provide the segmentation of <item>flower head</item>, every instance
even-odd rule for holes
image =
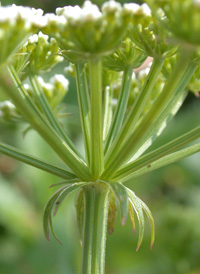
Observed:
[[[132,12],[113,0],[104,3],[101,10],[95,5],[88,1],[85,2],[82,8],[78,6],[67,6],[56,10],[57,15],[47,14],[46,16],[48,23],[45,32],[51,36],[56,38],[64,56],[71,62],[77,62],[78,60],[86,58],[91,55],[104,55],[114,50],[117,45],[119,44],[121,39],[127,28]]]
[[[45,26],[46,24],[46,18],[42,17],[43,11],[40,9],[37,10],[32,8],[13,5],[12,6],[0,7],[0,60],[0,64],[6,63],[11,56],[18,51],[20,47],[24,44],[26,40],[29,36]]]
[[[157,17],[165,28],[169,30],[172,34],[174,38],[178,43],[182,40],[182,43],[196,45],[200,45],[200,0],[175,0],[171,1],[165,0],[148,0],[153,10]],[[162,13],[159,13],[161,9]]]
[[[50,70],[51,68],[59,62],[63,61],[63,57],[58,54],[59,52],[59,48],[55,39],[53,38],[49,38],[48,35],[44,35],[41,31],[39,34],[35,34],[28,39],[25,44],[15,56],[15,58],[13,58],[13,63],[15,68],[18,73],[23,71],[23,73],[30,72],[36,74],[38,74],[42,72]]]
[[[148,55],[157,58],[164,58],[168,57],[172,55],[176,52],[176,48],[174,45],[170,44],[167,38],[166,30],[160,27],[156,19],[152,16],[151,11],[147,4],[140,5],[136,4],[125,4],[132,9],[134,14],[133,19],[133,23],[130,27],[129,36],[134,43],[142,50]]]

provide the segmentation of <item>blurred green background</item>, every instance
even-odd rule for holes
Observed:
[[[200,170],[199,166],[200,160],[200,154],[196,154],[175,164],[138,178],[127,184],[141,199],[145,201],[152,211],[156,225],[156,240],[152,252],[150,248],[150,230],[147,218],[144,241],[139,251],[135,251],[137,243],[138,231],[133,235],[130,221],[122,228],[118,219],[116,228],[112,236],[108,235],[107,241],[106,274],[200,274]],[[52,238],[50,243],[45,239],[42,228],[42,219],[43,207],[53,191],[48,188],[51,184],[59,182],[59,178],[20,163],[3,155],[0,155],[0,274],[77,274],[80,268],[81,252],[76,225],[75,212],[72,196],[65,202],[55,219],[55,230],[62,242],[62,247]],[[55,155],[36,133],[31,130],[23,139],[22,134],[24,125],[17,126],[0,122],[0,140],[18,147],[30,153],[48,161],[58,162],[58,165],[63,165]],[[191,93],[178,114],[154,145],[158,146],[199,124],[200,111],[199,102]],[[70,90],[65,100],[70,114],[64,122],[68,133],[81,150],[82,146],[74,80],[71,78]],[[28,5],[42,8],[46,11],[54,11],[57,6],[72,5],[83,1],[42,0],[38,1],[15,1],[1,0],[3,6],[12,3],[20,5]],[[55,67],[54,72],[62,72],[63,66]],[[96,4],[104,1],[96,0]]]

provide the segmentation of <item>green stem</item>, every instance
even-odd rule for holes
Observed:
[[[149,153],[130,163],[118,171],[113,178],[113,180],[115,180],[126,181],[128,176],[141,169],[145,167],[149,168],[150,166],[151,168],[151,163],[152,163],[171,153],[175,153],[178,149],[182,148],[188,144],[200,138],[200,127],[198,127],[181,136],[161,147],[157,149],[156,149]]]
[[[49,127],[33,110],[30,106],[24,99],[24,98],[13,86],[12,80],[9,76],[9,74],[5,71],[0,74],[0,85],[2,90],[5,94],[10,96],[16,106],[24,117],[30,124],[43,138],[53,149],[60,157],[73,171],[81,180],[85,181],[92,180],[88,169],[82,161],[60,137],[54,130],[49,128]]]
[[[30,75],[29,78],[31,84],[35,94],[38,100],[38,102],[42,110],[46,116],[50,124],[54,129],[61,137],[72,150],[78,155],[78,153],[75,148],[73,144],[66,134],[61,126],[58,121],[53,112],[45,95],[42,91],[37,78],[35,75]]]
[[[65,170],[46,162],[39,159],[28,154],[23,152],[16,148],[6,144],[0,143],[0,152],[8,156],[18,160],[25,163],[29,165],[45,171],[67,180],[74,179],[76,176],[73,174]]]
[[[181,56],[179,56],[179,60],[172,74],[164,87],[163,91],[157,99],[152,106],[150,110],[144,117],[140,124],[134,132],[128,137],[126,141],[121,147],[118,151],[115,151],[114,155],[108,157],[106,164],[106,169],[103,175],[102,174],[102,179],[109,178],[114,173],[134,155],[138,150],[141,146],[141,139],[145,136],[151,134],[150,130],[152,127],[156,128],[158,127],[157,120],[159,120],[159,117],[165,108],[173,98],[182,82],[184,82],[184,89],[187,83],[184,76],[190,63],[190,56],[182,52]]]
[[[164,61],[163,59],[154,59],[153,63],[142,90],[141,90],[140,94],[131,109],[124,123],[110,148],[109,148],[108,152],[106,156],[107,161],[109,162],[109,158],[112,158],[119,149],[119,148],[123,143],[127,137],[133,130],[134,129],[142,111],[143,110],[148,99],[155,85],[158,78],[163,65]]]
[[[110,145],[117,135],[120,129],[123,122],[126,109],[128,101],[131,85],[133,70],[133,65],[132,67],[131,65],[126,67],[123,73],[123,75],[120,93],[119,96],[118,101],[114,115],[108,134],[105,145],[104,151],[105,155]]]
[[[112,90],[108,85],[105,90],[104,97],[104,112],[103,129],[103,140],[105,140],[109,131],[110,126],[111,126],[113,110],[112,107]]]
[[[109,187],[104,184],[99,184],[95,183],[94,185],[85,186],[83,189],[85,198],[84,226],[83,236],[82,259],[82,269],[81,274],[104,274],[105,258],[106,239],[107,221],[108,210],[109,192]]]
[[[83,134],[84,139],[85,151],[87,161],[88,165],[90,162],[90,120],[89,101],[89,93],[87,85],[87,81],[85,73],[85,67],[84,69],[85,64],[81,63],[75,64],[76,81],[77,87],[77,89],[78,100],[80,115],[81,123]]]
[[[102,71],[101,60],[99,59],[93,59],[91,58],[88,63],[89,69],[90,90],[91,104],[91,128],[90,126],[91,132],[91,141],[90,154],[91,152],[90,161],[91,159],[90,167],[92,175],[94,179],[98,179],[100,175],[103,168],[103,146],[102,113]]]

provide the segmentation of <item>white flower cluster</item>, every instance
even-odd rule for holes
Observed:
[[[16,108],[14,104],[9,101],[5,100],[7,101],[4,101],[0,102],[0,118],[6,119],[10,119],[9,118],[16,115]]]
[[[67,19],[70,24],[75,24],[79,22],[88,22],[97,20],[102,17],[102,14],[97,6],[93,4],[89,1],[85,1],[83,7],[81,8],[78,6],[77,5],[73,7],[71,6],[67,6],[63,8],[57,8],[56,10],[56,14],[60,16],[61,15],[62,15]]]
[[[124,4],[124,9],[125,11],[133,14],[134,15],[139,14],[137,15],[142,15],[151,16],[151,11],[148,5],[145,3],[141,5],[139,5],[135,3],[128,3]]]
[[[0,25],[3,23],[10,23],[8,24],[13,25],[18,21],[22,21],[25,23],[25,27],[26,29],[30,29],[33,26],[40,28],[45,26],[47,22],[46,18],[43,15],[43,10],[39,9],[36,9],[28,7],[25,7],[13,5],[12,6],[0,7]]]
[[[103,13],[107,13],[121,11],[122,9],[122,8],[121,4],[113,0],[109,0],[111,1],[105,2],[102,6],[102,11]]]
[[[126,13],[133,14],[133,15],[137,14],[141,14],[149,16],[151,15],[151,11],[148,5],[144,4],[140,5],[133,3],[124,4],[122,8],[121,4],[113,0],[108,1],[103,4],[101,9],[102,13],[99,9],[95,4],[93,4],[88,0],[86,2],[85,0],[83,7],[81,8],[78,6],[68,6],[61,8],[57,8],[56,10],[56,14],[61,17],[58,19],[60,20],[64,23],[66,19],[70,24],[74,24],[82,22],[92,22],[101,19],[104,14],[115,13],[124,11]],[[48,19],[51,20],[56,20],[56,17],[53,17],[53,15],[47,15]]]
[[[54,86],[58,86],[56,85],[62,86],[64,90],[68,90],[69,86],[69,82],[68,79],[65,78],[64,75],[60,74],[56,74],[51,78],[50,79],[50,83]]]

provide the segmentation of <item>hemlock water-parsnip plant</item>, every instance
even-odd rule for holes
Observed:
[[[118,212],[120,212],[122,225],[124,226],[129,215],[135,232],[135,214],[139,223],[138,250],[142,242],[144,231],[144,213],[148,216],[151,228],[151,248],[154,242],[154,220],[148,207],[134,192],[126,187],[126,181],[200,151],[200,127],[195,128],[168,143],[149,152],[145,152],[166,127],[184,102],[189,90],[197,96],[200,89],[200,0],[149,0],[141,5],[130,3],[122,5],[112,0],[103,4],[101,10],[89,1],[84,2],[83,7],[75,6],[68,6],[56,9],[56,14],[43,14],[42,10],[36,10],[28,7],[12,6],[0,7],[0,89],[11,101],[0,102],[0,116],[5,122],[24,123],[28,126],[24,134],[31,129],[37,131],[66,165],[66,169],[43,161],[7,144],[0,143],[0,152],[40,169],[62,178],[61,182],[51,186],[58,188],[45,205],[43,222],[45,235],[48,240],[51,232],[60,243],[53,229],[53,218],[63,201],[73,192],[77,192],[75,202],[78,229],[82,248],[82,257],[81,274],[104,274],[104,268],[106,241],[106,232],[113,233]],[[81,155],[77,148],[70,139],[69,135],[60,119],[66,115],[61,103],[70,85],[64,75],[55,75],[47,82],[43,81],[42,74],[64,60],[70,62],[64,73],[69,73],[75,77],[85,154]]]

